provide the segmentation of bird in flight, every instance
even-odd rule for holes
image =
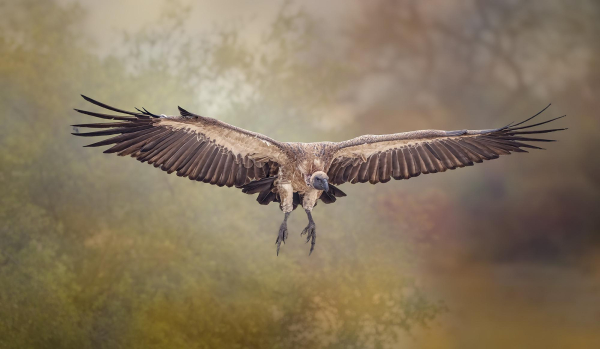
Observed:
[[[345,183],[385,183],[393,179],[408,179],[424,174],[442,172],[483,162],[526,149],[542,149],[531,142],[550,142],[554,140],[535,138],[529,135],[548,133],[567,129],[531,129],[555,120],[563,116],[535,124],[523,125],[543,112],[547,107],[525,121],[495,129],[446,131],[440,130],[424,130],[382,135],[365,135],[341,142],[318,142],[314,143],[280,142],[261,134],[242,129],[215,119],[194,114],[179,107],[180,116],[155,115],[144,109],[133,112],[115,108],[82,95],[85,100],[120,115],[112,115],[76,109],[76,112],[115,122],[72,125],[78,128],[102,129],[98,131],[80,133],[77,128],[74,135],[86,137],[115,135],[85,147],[112,146],[103,153],[116,153],[120,156],[130,156],[169,173],[175,172],[178,176],[215,185],[240,188],[245,194],[258,194],[257,200],[262,206],[276,201],[285,215],[276,239],[276,253],[288,237],[287,218],[300,204],[307,214],[309,223],[302,232],[311,243],[309,255],[313,252],[316,240],[316,227],[311,212],[319,200],[328,205],[347,195],[335,186]]]

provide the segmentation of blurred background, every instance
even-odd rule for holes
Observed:
[[[54,0],[0,1],[0,228],[0,348],[600,348],[600,116],[600,2],[592,0],[495,1],[489,0],[316,1]],[[97,149],[83,148],[87,140],[71,136],[71,124],[96,121],[71,109],[96,109],[78,97],[81,93],[124,109],[142,106],[155,113],[177,114],[177,106],[285,141],[339,141],[362,135],[425,129],[494,128],[525,119],[552,103],[540,120],[569,114],[551,125],[570,129],[553,135],[559,142],[547,144],[547,150],[508,156],[469,168],[378,185],[342,185],[348,196],[314,210],[320,238],[311,257],[300,233],[307,219],[300,209],[289,218],[290,238],[277,258],[274,243],[282,216],[277,205],[262,206],[236,189],[219,188],[182,179],[129,159],[106,155]]]

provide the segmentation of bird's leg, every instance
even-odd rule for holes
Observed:
[[[278,255],[281,243],[286,241],[288,235],[287,224],[287,220],[290,214],[293,210],[293,188],[290,182],[286,182],[279,180],[277,184],[277,190],[280,197],[280,207],[285,214],[284,220],[280,227],[278,236],[276,241],[277,249],[277,255]]]
[[[305,209],[309,222],[309,223],[304,229],[301,234],[302,235],[307,234],[307,238],[306,242],[312,241],[311,242],[311,246],[310,250],[309,255],[313,252],[316,241],[316,226],[314,221],[312,217],[311,210],[307,209]]]
[[[285,212],[284,220],[280,226],[278,236],[276,241],[277,249],[276,247],[277,255],[278,255],[280,248],[281,242],[285,243],[285,241],[288,237],[287,220],[291,212]]]

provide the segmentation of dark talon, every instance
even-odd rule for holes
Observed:
[[[307,214],[309,220],[309,224],[305,227],[301,234],[301,236],[305,234],[307,234],[307,238],[306,242],[307,244],[310,240],[311,242],[311,246],[309,254],[309,256],[311,255],[314,249],[316,242],[316,226],[312,218],[311,212],[309,210],[305,210]]]
[[[287,239],[288,235],[287,224],[287,220],[290,213],[286,211],[285,215],[284,220],[281,225],[279,231],[276,241],[277,248],[276,249],[277,256],[278,256],[280,248],[282,241],[285,245],[285,240]]]
[[[309,255],[311,255],[314,249],[316,242],[316,227],[314,223],[309,223],[309,225],[305,228],[301,234],[302,235],[307,234],[307,238],[306,242],[307,244],[310,240],[311,242],[311,246],[310,250]]]

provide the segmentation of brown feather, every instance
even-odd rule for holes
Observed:
[[[276,199],[276,194],[270,191],[270,190],[261,191],[257,198],[257,202],[262,205],[268,205],[268,204]]]
[[[398,153],[399,149],[394,149],[392,150],[391,151],[391,157],[392,155],[391,164],[392,164],[391,173],[392,177],[397,180],[402,179],[401,170],[399,161],[398,157]]]
[[[104,151],[104,153],[113,153],[122,151],[140,142],[145,143],[149,139],[157,137],[166,133],[168,131],[159,129],[154,130],[149,130],[143,131],[140,133],[136,133],[126,134],[122,136],[118,136],[105,141],[100,142],[89,145],[90,146],[109,145],[107,144],[117,143],[112,147]]]
[[[419,155],[414,147],[406,147],[408,148],[403,148],[403,152],[406,158],[409,171],[411,177],[415,177],[420,175],[422,173],[422,169],[426,171],[421,165],[421,160]],[[411,161],[407,160],[411,159]]]
[[[253,167],[253,164],[251,159],[247,156],[246,155],[243,159],[243,165],[247,168]]]
[[[368,175],[369,173],[369,183],[374,184],[378,183],[379,181],[378,174],[379,158],[379,154],[373,154],[372,159],[369,164]]]
[[[221,170],[221,174],[218,180],[217,181],[217,185],[220,187],[224,186],[227,182],[230,176],[231,171],[234,157],[232,153],[228,152],[226,156],[225,162],[223,167]]]
[[[153,125],[144,125],[142,126],[132,127],[128,127],[114,128],[102,131],[98,131],[83,133],[71,133],[74,135],[82,137],[101,136],[137,132],[150,129],[154,127]]]
[[[256,167],[252,166],[248,168],[247,175],[247,179],[250,180],[258,179],[255,175],[255,168]]]
[[[184,160],[179,163],[179,160],[176,166],[177,176],[188,176],[190,167],[194,164],[194,160],[199,160],[200,158],[199,156],[209,148],[210,148],[210,142],[201,142],[194,146],[192,146],[185,156]]]
[[[379,180],[382,184],[383,183],[390,181],[391,177],[390,178],[391,170],[391,151],[387,151],[382,153],[381,153],[379,157],[379,174],[378,172]]]
[[[469,158],[468,154],[457,144],[454,144],[448,140],[444,140],[439,142],[463,165],[466,166],[471,166],[473,165],[473,161]]]
[[[221,156],[219,160],[218,165],[215,161],[216,166],[215,171],[211,179],[207,178],[206,178],[204,182],[207,182],[214,185],[218,183],[220,178],[222,177],[225,165],[230,154],[226,153],[220,153]]]
[[[198,158],[194,163],[190,169],[191,171],[189,179],[194,180],[202,181],[206,176],[215,158],[219,151],[218,147],[211,143],[210,143],[206,150],[202,152]]]
[[[256,162],[254,168],[254,170],[256,178],[262,178],[266,177],[266,172],[267,168],[263,165],[266,165],[263,163]],[[255,166],[259,164],[262,166]]]
[[[441,161],[441,158],[436,153],[428,142],[424,142],[423,145],[424,152],[426,153],[433,165],[436,170],[436,172],[445,172],[447,168],[445,167]]]
[[[117,153],[118,156],[126,156],[130,155],[134,157],[139,156],[140,149],[147,143],[153,140],[157,139],[162,136],[162,133],[152,133],[154,134],[149,134],[139,138],[134,141],[130,142],[127,147]],[[115,147],[107,150],[106,152],[114,150],[118,150],[124,147],[113,146]]]
[[[103,119],[112,120],[130,121],[135,122],[139,120],[141,120],[136,117],[127,117],[114,115],[110,115],[82,110],[78,109],[73,109],[76,111],[80,113],[92,116]]]
[[[113,144],[130,140],[141,136],[146,134],[160,131],[162,132],[166,131],[158,128],[154,129],[150,129],[133,133],[128,133],[106,139],[102,141],[83,146],[86,147],[95,147]]]
[[[363,183],[367,182],[369,179],[369,174],[368,170],[370,165],[369,164],[373,158],[373,156],[371,156],[364,162],[361,165],[358,176],[358,182]]]
[[[199,181],[203,181],[204,183],[208,183],[212,181],[212,180],[215,176],[219,166],[221,160],[224,156],[221,149],[219,147],[215,147],[216,152],[213,158],[208,161],[207,162],[203,169],[203,170],[207,168],[208,166],[208,170],[205,175],[202,175],[201,178],[196,179]]]
[[[170,131],[169,129],[163,136],[156,139],[150,142],[149,142],[141,148],[141,152],[151,154],[153,149],[162,144],[173,137],[176,137],[180,135],[175,131]]]
[[[355,183],[357,179],[359,171],[362,165],[362,163],[359,158],[359,160],[358,163],[352,166],[352,169],[348,177],[348,181],[352,183]]]
[[[191,137],[185,144],[181,146],[173,156],[163,165],[162,169],[170,173],[171,173],[178,169],[179,165],[183,162],[191,150],[199,144],[197,143],[202,143],[205,141],[200,141],[195,137]]]
[[[463,149],[472,155],[479,157],[480,161],[477,162],[481,162],[481,160],[489,160],[493,158],[492,154],[488,155],[487,154],[489,153],[479,148],[461,139],[460,138],[457,142]]]
[[[166,146],[164,150],[160,152],[159,156],[157,157],[155,161],[149,162],[154,164],[154,167],[158,167],[162,165],[167,161],[190,139],[196,137],[188,134],[183,137],[178,138],[173,141],[170,145]]]
[[[242,166],[244,165],[237,164],[235,161],[235,157],[231,157],[233,158],[233,161],[229,170],[229,174],[227,180],[225,184],[227,187],[231,187],[235,185],[235,180],[238,169],[238,166]]]
[[[412,161],[411,159],[407,159],[403,150],[407,148],[401,148],[395,150],[396,156],[397,154],[399,169],[399,173],[398,177],[395,177],[395,179],[409,179],[411,176],[408,166],[408,161]]]
[[[179,134],[176,133],[158,143],[154,146],[151,150],[147,151],[147,155],[144,156],[144,160],[151,164],[155,162],[171,144],[179,139]]]
[[[440,159],[445,168],[452,169],[452,170],[458,167],[463,167],[463,165],[456,159],[454,157],[441,143],[437,142],[432,142],[430,145],[431,147],[436,153]]]
[[[447,142],[447,143],[452,145],[454,148],[462,153],[466,154],[467,157],[472,161],[478,163],[482,163],[485,158],[481,155],[471,150],[455,140],[450,139],[445,141]]]
[[[236,175],[235,182],[236,187],[240,187],[246,184],[247,172],[247,168],[242,164],[244,163],[240,163],[238,166],[238,171]]]
[[[475,141],[475,140],[468,138],[464,138],[459,141],[460,144],[463,144],[468,147],[469,145],[471,146],[469,149],[476,152],[481,155],[487,160],[494,159],[499,157],[499,155],[487,147],[486,147],[480,143]]]
[[[419,155],[422,162],[427,170],[428,173],[435,173],[438,171],[437,170],[429,156],[424,147],[417,143],[416,147],[415,147]],[[425,173],[424,170],[423,173]]]
[[[146,118],[148,117],[138,113],[126,111],[121,109],[110,106],[95,100],[84,95],[81,95],[85,100],[91,103],[106,109],[120,113],[137,116],[135,117],[140,118]]]
[[[496,148],[500,148],[508,152],[526,152],[518,147],[516,144],[513,144],[513,141],[501,140],[496,138],[486,137],[480,137],[481,140],[487,144],[485,145],[487,145],[493,149]]]
[[[80,124],[70,125],[73,127],[100,128],[104,128],[123,127],[137,127],[147,125],[150,123],[146,120],[136,120],[138,121],[128,122],[106,123],[98,123],[84,124]]]
[[[335,173],[335,177],[334,182],[335,184],[339,183],[343,183],[345,181],[343,180],[344,174],[346,169],[351,167],[351,165],[352,164],[344,166],[344,165],[339,166],[337,172]]]
[[[337,158],[333,160],[332,163],[329,168],[328,172],[328,176],[333,180],[335,177],[337,169],[340,164],[340,162]]]
[[[500,144],[498,144],[489,140],[483,139],[479,139],[478,138],[477,143],[485,146],[494,152],[500,155],[507,155],[511,154],[511,150],[509,147],[507,150],[507,147]]]
[[[325,204],[329,204],[333,203],[337,200],[335,196],[325,191],[321,193],[320,200],[324,202]],[[349,165],[348,167],[350,167]]]

